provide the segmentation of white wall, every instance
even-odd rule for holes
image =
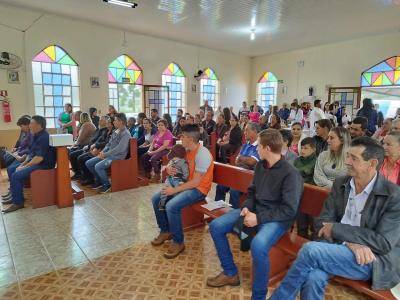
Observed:
[[[26,79],[25,72],[19,72],[21,84],[9,84],[7,71],[3,69],[0,69],[0,90],[7,90],[11,101],[12,119],[12,123],[3,123],[3,113],[0,106],[0,129],[6,129],[15,128],[16,116],[20,116],[29,112],[26,108],[27,107],[26,92]],[[24,57],[23,44],[23,36],[22,32],[12,29],[0,26],[0,51],[10,52],[22,58]]]
[[[0,89],[7,89],[13,105],[12,112],[14,119],[19,115],[27,113],[34,114],[34,106],[31,67],[31,59],[45,47],[51,44],[61,45],[77,62],[80,67],[80,76],[82,108],[87,109],[91,106],[95,106],[105,112],[108,102],[107,68],[109,63],[118,56],[125,53],[131,55],[143,70],[145,84],[161,84],[161,73],[168,64],[173,61],[179,64],[187,76],[187,96],[188,108],[190,112],[195,112],[200,103],[199,82],[194,80],[193,76],[198,70],[197,63],[199,54],[200,68],[210,67],[214,69],[220,80],[221,91],[220,95],[221,105],[239,108],[242,101],[248,98],[251,74],[249,57],[199,47],[162,39],[130,33],[125,34],[128,42],[127,47],[121,47],[124,32],[98,25],[50,15],[45,15],[25,33],[25,49],[23,49],[23,34],[0,26],[0,41],[8,41],[2,44],[2,49],[26,58],[26,75],[22,70],[21,74],[22,84],[16,86],[8,84],[4,70],[0,70]],[[100,88],[90,88],[89,79],[92,75],[100,77]],[[0,120],[0,129],[15,128],[14,122],[6,125]],[[191,86],[197,82],[197,93],[191,93]],[[4,49],[3,44],[10,44]]]
[[[314,86],[314,95],[321,98],[323,101],[327,101],[327,96],[326,85],[330,85],[338,87],[345,87],[360,86],[360,76],[362,71],[391,56],[400,55],[400,33],[394,33],[326,45],[270,55],[252,58],[252,82],[250,92],[253,99],[256,97],[256,83],[263,72],[270,71],[274,73],[279,79],[285,81],[278,87],[278,104],[285,102],[290,102],[295,98],[302,99],[308,95],[308,87]],[[304,61],[304,67],[298,67],[298,61]],[[282,87],[286,86],[286,93],[282,94]]]

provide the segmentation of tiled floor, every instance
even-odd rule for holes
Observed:
[[[161,256],[166,246],[156,248],[149,245],[149,241],[158,233],[150,202],[151,195],[160,188],[157,184],[133,190],[103,195],[91,196],[77,202],[73,208],[58,209],[54,207],[33,210],[29,208],[1,216],[0,225],[0,299],[239,299],[250,299],[251,261],[249,254],[240,252],[236,239],[232,239],[235,257],[241,271],[242,286],[235,288],[210,289],[205,286],[205,277],[217,274],[220,269],[211,238],[206,228],[200,228],[186,233],[186,251],[175,260],[166,260]],[[336,285],[329,285],[326,299],[366,299],[349,289]],[[6,182],[3,176],[0,188],[3,194]]]

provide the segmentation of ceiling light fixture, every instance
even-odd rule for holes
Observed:
[[[255,40],[255,31],[256,30],[252,29],[250,35],[250,40],[253,40],[251,41]]]
[[[135,8],[139,5],[137,3],[131,2],[128,0],[103,0],[103,2],[107,2],[108,3],[117,5],[125,7]]]
[[[251,26],[253,29],[256,25],[256,16],[253,16],[251,19]]]

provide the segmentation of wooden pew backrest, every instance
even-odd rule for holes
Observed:
[[[248,188],[252,182],[254,172],[250,170],[246,170],[238,167],[216,162],[214,162],[213,182],[219,184],[227,186],[244,193],[247,193]]]
[[[301,199],[299,211],[306,214],[310,215],[314,217],[318,217],[322,209],[324,203],[328,196],[330,192],[329,190],[313,185],[305,183],[304,188],[303,194]]]

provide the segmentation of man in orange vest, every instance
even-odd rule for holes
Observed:
[[[172,239],[172,242],[164,257],[170,259],[177,257],[184,249],[184,239],[181,216],[181,212],[183,208],[191,205],[196,202],[204,199],[208,193],[211,187],[213,176],[213,159],[211,154],[207,148],[199,144],[200,136],[200,130],[197,124],[188,124],[183,127],[181,139],[182,143],[186,150],[186,158],[189,168],[189,176],[188,181],[176,187],[164,187],[161,192],[156,193],[152,198],[153,206],[158,225],[160,229],[160,233],[151,243],[155,246],[161,245],[166,241]],[[164,210],[159,210],[159,203],[161,199],[161,193],[170,197]],[[167,174],[174,176],[176,170],[172,167],[167,167]]]

